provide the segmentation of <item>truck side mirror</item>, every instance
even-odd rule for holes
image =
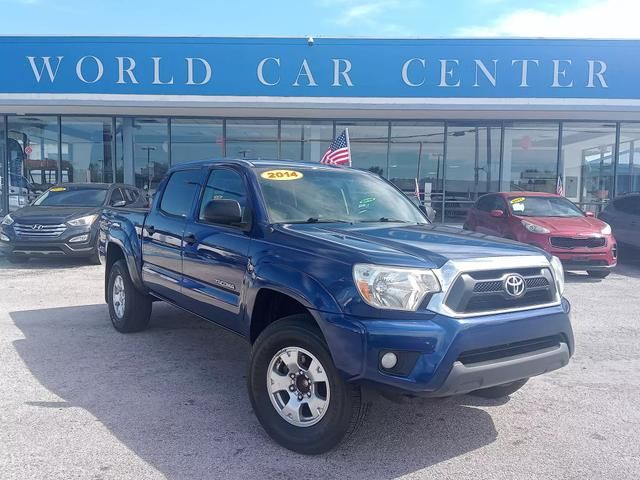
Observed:
[[[503,210],[495,209],[490,212],[491,217],[497,218],[501,218],[505,216],[505,212]]]
[[[238,224],[242,222],[241,208],[239,202],[235,200],[225,199],[216,199],[208,202],[205,207],[203,214],[203,218],[206,222],[225,225],[229,225]]]

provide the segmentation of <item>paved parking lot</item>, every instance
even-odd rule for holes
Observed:
[[[572,302],[577,352],[568,368],[532,380],[509,400],[482,400],[467,396],[441,400],[415,400],[401,405],[377,399],[364,426],[347,444],[324,456],[304,457],[278,447],[266,436],[252,413],[244,385],[248,348],[242,339],[165,305],[155,304],[151,329],[136,335],[120,335],[111,328],[103,298],[102,268],[61,261],[34,262],[16,269],[0,259],[0,479],[175,479],[432,478],[514,479],[585,478],[638,479],[640,473],[640,265],[621,265],[611,277],[599,282],[582,275],[570,275],[567,294]]]

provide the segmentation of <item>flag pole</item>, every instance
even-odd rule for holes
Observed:
[[[348,128],[349,127],[345,128],[345,132],[346,140],[348,148],[349,156],[348,162],[348,166],[350,169],[352,165],[351,156],[351,147],[348,129]]]

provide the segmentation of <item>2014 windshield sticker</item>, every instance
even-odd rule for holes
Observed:
[[[518,197],[510,200],[510,202],[512,205],[519,204],[525,202],[525,197]]]
[[[270,170],[261,173],[261,177],[268,180],[280,181],[293,180],[298,180],[304,177],[302,172],[291,170]]]
[[[66,191],[66,188],[62,187],[55,187],[50,189],[51,192],[61,192]]]

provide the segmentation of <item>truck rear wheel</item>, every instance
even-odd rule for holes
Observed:
[[[363,419],[366,409],[362,401],[359,387],[344,381],[339,375],[322,334],[308,316],[303,314],[286,317],[268,326],[257,339],[253,347],[250,360],[248,380],[249,394],[256,416],[266,431],[277,443],[295,452],[306,454],[318,454],[328,451],[337,445],[348,435],[354,432]]]
[[[505,384],[478,390],[471,392],[470,391],[470,395],[493,399],[505,397],[510,395],[514,393],[521,388],[528,382],[528,378],[523,379],[512,382]]]
[[[108,291],[108,301],[109,311],[112,323],[115,329],[122,333],[128,333],[137,332],[145,329],[149,324],[152,307],[152,301],[151,297],[137,290],[133,284],[126,264],[124,260],[118,260],[112,267],[109,274]]]

